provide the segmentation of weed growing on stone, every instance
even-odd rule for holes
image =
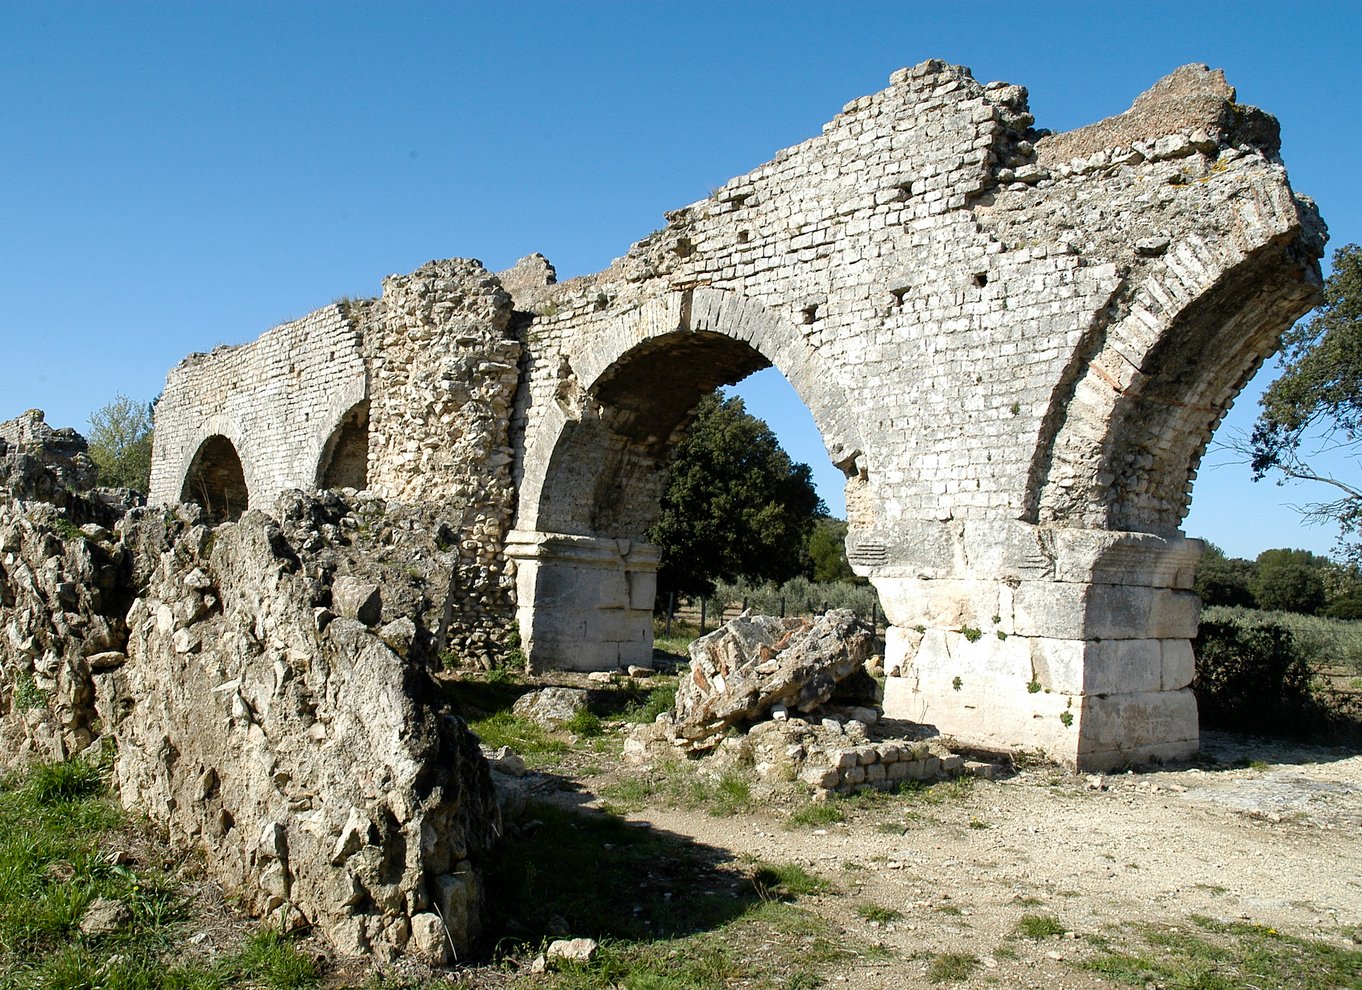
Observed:
[[[17,674],[13,694],[13,707],[20,711],[29,711],[46,705],[46,694],[37,687],[33,674],[25,669]]]

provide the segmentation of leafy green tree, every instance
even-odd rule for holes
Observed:
[[[826,512],[813,486],[809,466],[792,462],[766,423],[747,413],[740,398],[723,399],[717,392],[703,398],[686,438],[678,445],[658,521],[648,535],[661,549],[658,583],[661,593],[709,594],[716,580],[783,581],[810,571],[806,546],[817,519]]]
[[[1259,608],[1274,611],[1287,611],[1311,615],[1318,614],[1326,603],[1325,572],[1331,565],[1327,558],[1319,557],[1309,551],[1293,549],[1270,549],[1259,554],[1251,584],[1251,589]]]
[[[1325,282],[1325,302],[1310,319],[1292,328],[1283,338],[1282,375],[1267,388],[1260,400],[1261,410],[1249,442],[1255,479],[1274,471],[1284,480],[1310,480],[1332,487],[1338,498],[1306,507],[1308,517],[1335,522],[1341,527],[1340,548],[1352,561],[1362,560],[1362,487],[1355,480],[1338,477],[1321,466],[1318,453],[1325,448],[1355,457],[1361,452],[1359,430],[1362,426],[1362,248],[1352,243],[1334,252],[1332,273]]]
[[[846,521],[828,517],[817,519],[808,541],[808,554],[811,564],[813,581],[820,583],[842,582],[862,584],[867,580],[856,576],[846,557],[845,542],[848,526]]]
[[[1197,569],[1194,587],[1204,606],[1234,606],[1252,608],[1256,603],[1250,587],[1256,569],[1253,562],[1240,558],[1228,558],[1220,548],[1213,544],[1208,544],[1207,550]]]
[[[152,404],[137,402],[120,393],[112,400],[90,416],[90,432],[87,438],[89,453],[99,472],[99,483],[104,486],[130,488],[145,493],[149,489],[152,443]]]

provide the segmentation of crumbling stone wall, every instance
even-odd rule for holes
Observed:
[[[439,263],[385,284],[384,298],[347,310],[363,336],[371,415],[370,482],[450,502],[464,551],[459,577],[485,618],[512,604],[533,665],[592,669],[647,659],[657,551],[646,543],[676,437],[704,392],[773,363],[803,398],[847,484],[850,560],[876,584],[890,620],[887,704],[894,713],[932,723],[969,744],[1039,748],[1087,768],[1185,755],[1197,746],[1189,646],[1199,610],[1190,583],[1202,547],[1178,530],[1201,453],[1230,402],[1290,324],[1319,299],[1323,228],[1311,202],[1293,194],[1280,159],[1276,121],[1238,103],[1220,72],[1189,65],[1160,81],[1126,113],[1064,135],[1036,130],[1023,86],[976,82],[967,70],[932,60],[894,74],[885,90],[853,101],[817,135],[679,211],[604,272],[561,283],[539,255],[494,278],[473,262]]]
[[[362,523],[383,520],[382,510],[287,493],[273,507],[272,517],[253,510],[235,524],[209,529],[194,506],[136,512],[125,525],[125,538],[133,547],[140,593],[129,612],[127,657],[101,706],[119,746],[116,773],[121,799],[166,826],[175,841],[209,850],[212,874],[250,910],[287,927],[306,925],[324,932],[342,953],[390,955],[409,949],[436,963],[465,952],[477,931],[480,903],[479,866],[500,828],[488,770],[472,734],[446,711],[422,647],[429,639],[418,611],[390,590],[413,580],[403,559],[376,560],[380,533],[362,534]],[[336,572],[366,569],[371,581]]]
[[[404,506],[369,495],[280,495],[268,515],[257,510],[217,527],[198,505],[133,508],[106,527],[85,517],[113,510],[73,487],[85,442],[68,430],[55,454],[31,444],[10,448],[14,432],[7,429],[0,478],[8,481],[0,506],[0,764],[100,751],[110,755],[121,800],[163,826],[173,842],[205,852],[206,870],[246,908],[284,927],[305,925],[325,935],[342,953],[389,956],[408,951],[437,964],[466,951],[479,928],[481,865],[501,826],[493,787],[476,740],[450,711],[431,675],[458,550],[448,526],[425,506]],[[60,490],[57,505],[31,496]]]
[[[91,491],[96,475],[83,438],[70,429],[53,430],[36,409],[0,425],[0,766],[10,766],[32,758],[59,759],[86,750],[97,737],[100,726],[95,704],[96,686],[104,671],[120,662],[126,637],[125,617],[130,601],[127,555],[107,528],[119,513],[114,494]]]

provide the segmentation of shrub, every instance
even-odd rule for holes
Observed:
[[[1239,731],[1270,733],[1280,729],[1306,728],[1298,723],[1309,703],[1310,666],[1298,650],[1291,629],[1271,619],[1232,614],[1203,618],[1194,646],[1198,665],[1193,685],[1203,726]]]

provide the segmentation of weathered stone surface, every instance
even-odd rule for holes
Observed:
[[[6,761],[33,756],[64,758],[99,743],[98,730],[117,741],[114,774],[121,799],[161,824],[175,843],[203,849],[207,871],[245,907],[283,926],[309,925],[346,953],[396,954],[418,935],[422,957],[440,960],[440,942],[462,953],[476,933],[481,899],[477,868],[500,828],[496,795],[474,737],[448,712],[431,676],[450,570],[416,564],[431,561],[431,510],[286,494],[274,506],[276,519],[252,510],[235,523],[210,529],[199,506],[132,511],[111,531],[71,526],[68,515],[81,505],[12,500],[0,500],[0,728]],[[320,623],[321,603],[336,598],[333,577],[339,571],[362,575],[356,585],[392,588],[386,609],[404,613],[377,631],[345,615]],[[89,935],[113,930],[94,910],[83,923]],[[437,935],[425,916],[441,914],[449,923]],[[352,611],[363,616],[370,594],[356,594]]]
[[[586,938],[575,938],[563,940],[556,940],[550,943],[545,952],[546,962],[550,967],[559,962],[584,963],[590,962],[594,957],[598,948],[598,944],[594,939]]]
[[[758,616],[742,616],[694,642],[690,647],[691,669],[680,681],[674,712],[676,734],[694,751],[714,747],[728,727],[762,720],[776,704],[801,712],[813,711],[830,698],[836,685],[862,668],[871,651],[873,635],[849,610],[832,610],[815,620]]]
[[[90,902],[81,918],[79,926],[81,933],[88,936],[98,936],[111,934],[132,920],[132,912],[127,905],[117,900],[98,896]]]
[[[382,617],[382,604],[380,590],[377,584],[366,582],[350,577],[336,577],[332,589],[332,605],[335,612],[342,617],[357,620],[367,626],[377,625]]]
[[[550,686],[525,694],[518,698],[513,706],[513,712],[546,726],[555,726],[567,721],[587,707],[588,695],[585,690],[564,687]]]
[[[129,612],[128,663],[119,670],[134,705],[110,721],[120,752],[114,769],[121,797],[167,827],[174,841],[212,849],[211,871],[246,907],[283,925],[307,924],[331,937],[341,950],[395,954],[413,937],[413,918],[430,912],[432,890],[446,875],[463,877],[465,926],[447,932],[461,952],[476,929],[479,897],[470,862],[487,852],[498,826],[495,796],[475,740],[460,721],[447,716],[427,664],[397,654],[371,626],[342,614],[318,632],[313,613],[319,602],[337,596],[323,564],[328,554],[344,556],[345,547],[302,549],[312,541],[307,500],[290,495],[276,511],[283,523],[254,510],[209,534],[191,512],[137,512],[123,524],[143,590]],[[438,941],[426,925],[422,955],[433,954]],[[200,645],[190,652],[178,648],[182,632]]]

